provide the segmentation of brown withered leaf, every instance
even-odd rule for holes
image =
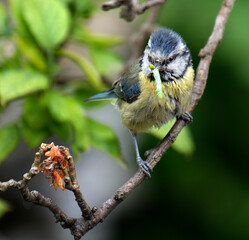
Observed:
[[[46,144],[47,149],[51,149],[45,153],[46,154],[44,155],[49,157],[43,161],[39,166],[39,170],[44,173],[44,174],[49,173],[48,180],[52,179],[52,184],[50,185],[54,186],[54,187],[56,191],[59,186],[64,192],[65,188],[63,185],[63,180],[65,176],[64,172],[62,168],[69,168],[69,165],[67,159],[65,155],[65,148],[63,147],[56,146],[55,147],[53,143],[49,144]]]

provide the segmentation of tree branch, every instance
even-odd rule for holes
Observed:
[[[56,222],[60,222],[61,226],[64,228],[68,228],[72,229],[75,227],[74,225],[77,219],[69,217],[62,211],[58,205],[54,203],[51,199],[44,196],[37,191],[29,191],[28,185],[32,178],[40,172],[41,155],[45,155],[49,152],[54,145],[53,143],[49,144],[42,143],[39,150],[35,155],[35,159],[29,172],[24,174],[23,179],[19,181],[16,181],[12,179],[6,182],[0,182],[0,192],[4,192],[9,188],[15,188],[19,190],[24,200],[28,202],[48,208],[55,216]],[[64,179],[65,185],[66,183],[66,188],[74,193],[76,202],[81,210],[82,214],[82,219],[90,219],[93,213],[89,206],[86,202],[79,188],[78,182],[76,177],[76,173],[73,160],[68,148],[62,147],[57,147],[64,158],[68,161],[68,171],[66,167],[62,166],[57,166],[55,169],[61,168],[65,174]],[[49,168],[51,171],[55,163],[50,159],[52,158],[50,155],[49,160],[51,160],[47,163],[50,163]]]
[[[42,144],[39,150],[40,151],[35,154],[35,158],[31,168],[28,173],[23,174],[23,179],[19,181],[16,181],[12,179],[6,182],[0,182],[0,192],[4,192],[5,191],[9,188],[15,188],[19,190],[24,200],[31,203],[45,207],[46,207],[53,213],[55,217],[57,222],[60,222],[62,227],[66,228],[70,227],[76,220],[72,218],[70,218],[49,198],[44,197],[42,194],[37,191],[30,191],[28,187],[28,185],[32,178],[40,172],[39,169],[39,165],[41,161],[41,156],[45,154],[49,149],[46,145],[47,144]]]
[[[123,18],[128,21],[131,21],[135,19],[136,15],[144,13],[146,10],[152,7],[163,4],[166,1],[164,0],[146,0],[148,1],[140,5],[138,4],[138,0],[113,0],[115,1],[110,1],[106,2],[102,5],[102,9],[105,11],[107,11],[116,8],[121,7],[120,17]]]

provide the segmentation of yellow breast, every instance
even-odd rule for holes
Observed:
[[[175,116],[179,116],[185,112],[190,102],[191,98],[192,89],[193,85],[194,73],[192,66],[190,66],[186,71],[182,79],[173,81],[168,83],[163,83],[163,98],[161,99],[157,96],[156,87],[155,81],[151,81],[140,71],[139,80],[141,93],[137,100],[132,103],[128,103],[124,102],[120,105],[120,109],[122,121],[123,124],[133,132],[141,131],[145,131],[153,126],[159,127],[170,120],[172,120]]]

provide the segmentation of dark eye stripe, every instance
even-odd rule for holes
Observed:
[[[173,55],[175,56],[171,56],[169,59],[168,57],[168,61],[167,59],[168,63],[172,62],[176,57],[178,55]]]
[[[163,59],[162,65],[166,65],[173,61],[178,55],[174,55],[169,58],[164,60]]]
[[[179,56],[184,56],[189,55],[191,60],[191,56],[189,51],[187,50],[185,51],[181,54],[176,54],[172,56],[166,60],[164,60],[164,65],[166,63],[167,64],[171,62]]]
[[[154,59],[149,55],[148,56],[148,60],[152,63],[154,63]]]

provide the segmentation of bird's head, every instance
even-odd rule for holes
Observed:
[[[177,80],[182,78],[188,66],[192,65],[192,60],[190,52],[185,42],[179,34],[170,29],[163,28],[158,30],[151,34],[150,38],[146,47],[143,55],[140,61],[140,65],[141,69],[147,77],[153,80],[153,76],[151,72],[148,67],[151,64],[155,66],[159,71],[162,82],[170,82],[176,79]]]

